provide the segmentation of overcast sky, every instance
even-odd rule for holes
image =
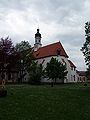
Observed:
[[[84,30],[85,22],[90,21],[90,0],[0,0],[0,37],[5,37],[9,35],[13,42],[15,44],[23,40],[29,41],[32,46],[33,46],[34,42],[34,34],[36,33],[36,29],[37,29],[39,25],[40,30],[41,35],[42,33],[42,44],[43,46],[48,44],[60,41],[65,49],[68,55],[69,55],[69,59],[71,59],[77,67],[78,70],[85,70],[86,66],[85,65],[84,58],[81,51],[80,50],[82,46],[85,41],[85,34]]]

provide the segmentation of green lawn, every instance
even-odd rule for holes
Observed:
[[[48,85],[39,86],[21,85],[10,85],[6,86],[8,93],[7,97],[3,98],[0,98],[0,120],[90,120],[90,85],[89,83],[86,87],[82,85],[76,84],[77,85],[72,84],[70,85],[59,85],[55,86],[52,88]]]

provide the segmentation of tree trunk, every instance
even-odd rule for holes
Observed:
[[[55,79],[55,86],[56,84],[56,77]]]
[[[51,82],[51,87],[53,87],[53,79]]]

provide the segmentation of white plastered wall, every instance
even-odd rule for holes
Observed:
[[[39,65],[41,63],[43,63],[43,67],[45,68],[47,64],[51,59],[52,57],[55,58],[59,61],[63,63],[64,65],[66,62],[67,72],[68,70],[67,77],[64,81],[64,83],[75,82],[77,81],[76,74],[76,70],[74,71],[75,70],[71,70],[70,63],[68,62],[68,58],[66,58],[63,56],[51,56],[51,57],[47,57],[35,60],[38,61]],[[47,80],[47,78],[46,78],[41,81],[43,82],[51,82],[51,80]],[[74,76],[75,74],[75,81],[74,78],[72,80],[71,76]],[[62,58],[65,62],[64,64],[62,60]],[[58,82],[59,82],[59,81],[58,80]]]

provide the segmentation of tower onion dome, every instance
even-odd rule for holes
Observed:
[[[35,34],[35,38],[38,37],[42,38],[41,37],[41,34],[39,33],[39,29],[37,29],[37,33]]]

